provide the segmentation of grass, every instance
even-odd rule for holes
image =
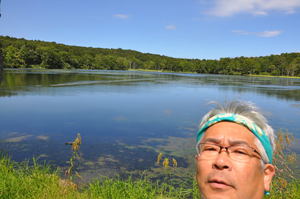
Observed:
[[[197,74],[196,72],[192,72],[186,71],[185,72],[179,71],[163,70],[146,69],[126,69],[129,71],[134,71],[149,72],[157,72],[172,73],[176,73],[191,74]]]
[[[293,78],[300,79],[300,77],[298,76],[285,76],[271,75],[264,75],[260,74],[262,75],[254,74],[249,75],[247,76],[258,77],[272,77],[287,78]]]
[[[80,199],[148,199],[173,199],[200,198],[193,195],[196,188],[196,183],[189,189],[185,189],[178,187],[172,186],[166,183],[155,183],[146,178],[133,179],[129,178],[124,180],[117,178],[112,179],[104,178],[93,182],[83,186],[79,187],[71,181],[67,179],[60,179],[58,170],[53,170],[47,165],[39,165],[34,160],[32,166],[29,166],[29,163],[17,163],[6,157],[0,157],[0,199]]]
[[[131,178],[124,179],[116,178],[112,179],[104,178],[79,187],[70,180],[62,179],[59,176],[59,172],[50,168],[49,165],[43,165],[37,164],[35,159],[30,167],[28,163],[17,163],[6,157],[0,157],[0,199],[97,199],[180,199],[185,199],[189,198],[194,199],[200,199],[196,183],[192,179],[188,189],[186,186],[179,186],[168,184],[171,180],[166,180],[166,182],[160,183],[162,181],[153,181],[145,177],[133,179]],[[278,180],[273,183],[273,187],[271,192],[271,196],[265,197],[269,199],[280,199],[278,198],[293,199],[300,198],[300,180],[299,179],[290,182],[284,185]],[[285,186],[284,190],[281,186]]]
[[[271,195],[265,198],[270,199],[296,199],[300,198],[300,179],[296,179],[291,181],[287,183],[284,181],[275,178],[272,183],[271,194]]]
[[[158,72],[175,73],[180,73],[193,74],[197,74],[196,72],[192,72],[186,71],[185,72],[179,71],[175,72],[177,71],[163,70],[146,69],[128,69],[128,71],[134,71],[151,72]],[[277,75],[263,74],[251,74],[246,76],[255,77],[271,77],[288,78],[293,78],[300,79],[300,77],[298,76],[281,76]],[[234,75],[238,75],[242,76],[241,74],[236,74]],[[224,75],[226,75],[225,73]]]

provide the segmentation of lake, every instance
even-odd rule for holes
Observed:
[[[254,103],[263,110],[275,130],[283,129],[293,133],[298,143],[300,138],[300,79],[289,78],[255,77],[198,74],[190,74],[126,71],[52,70],[5,70],[0,78],[0,150],[10,155],[14,160],[19,161],[35,157],[42,161],[44,160],[58,166],[66,166],[71,154],[70,146],[66,146],[64,142],[73,141],[77,133],[81,134],[83,142],[80,151],[82,159],[81,170],[98,171],[103,173],[116,172],[123,170],[141,170],[153,167],[158,153],[162,152],[169,157],[177,158],[179,167],[190,167],[195,150],[195,137],[199,122],[204,114],[212,107],[208,102],[215,101],[246,100]],[[299,146],[295,146],[294,150],[299,154],[300,150]]]

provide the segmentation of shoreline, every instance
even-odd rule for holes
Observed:
[[[108,70],[90,69],[79,68],[77,69],[56,69],[38,68],[3,68],[3,71],[8,70],[48,70],[53,71],[58,70],[68,71],[79,70],[98,71],[130,71],[135,72],[133,71],[140,72],[145,72],[164,73],[171,73],[186,74],[190,74],[209,75],[227,75],[232,76],[230,75],[236,76],[255,77],[264,77],[279,78],[300,79],[300,76],[277,76],[273,75],[255,74],[244,75],[236,74],[223,74],[205,73],[187,72],[179,72],[167,70],[163,70],[145,69],[134,69],[116,70]]]
[[[129,198],[144,198],[163,199],[161,198],[178,199],[187,198],[200,199],[200,194],[195,177],[191,175],[183,177],[180,168],[158,168],[149,176],[143,171],[140,176],[119,177],[113,178],[100,177],[96,180],[88,184],[77,182],[72,178],[64,178],[60,177],[57,170],[50,169],[49,165],[41,165],[36,162],[32,165],[17,163],[6,157],[0,156],[0,176],[2,176],[0,190],[0,198],[11,199],[71,199],[75,198],[80,199],[107,199],[111,198],[118,199],[126,199],[130,196],[135,196]],[[299,179],[297,178],[282,185],[282,178],[274,178],[271,191],[273,198],[286,198],[288,199],[299,198],[300,194],[299,185]]]
[[[254,77],[271,77],[286,78],[291,78],[300,79],[300,77],[298,76],[281,76],[267,75],[262,75],[256,74],[258,75],[254,74],[252,75],[251,73],[251,75],[247,75],[245,76]]]

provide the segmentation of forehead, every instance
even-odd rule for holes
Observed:
[[[204,134],[202,141],[204,141],[211,138],[218,140],[227,144],[230,142],[240,141],[245,142],[248,144],[253,145],[255,141],[255,135],[246,127],[242,125],[232,122],[223,121],[215,124],[207,129],[205,133]]]

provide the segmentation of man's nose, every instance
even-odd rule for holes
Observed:
[[[213,163],[213,168],[221,170],[226,169],[231,169],[231,163],[229,155],[226,149],[223,148],[220,152],[215,159],[215,161]]]

